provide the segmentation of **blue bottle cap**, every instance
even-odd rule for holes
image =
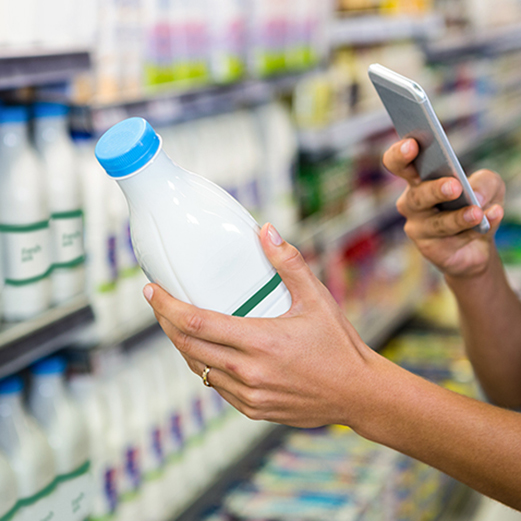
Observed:
[[[0,380],[0,395],[16,394],[22,391],[24,386],[22,378],[19,376],[10,376]]]
[[[29,117],[28,111],[25,106],[18,105],[14,106],[4,105],[0,109],[0,123],[6,124],[13,123],[24,123],[28,121]]]
[[[67,105],[61,103],[49,102],[38,102],[33,104],[33,111],[34,117],[39,118],[65,117],[69,114],[69,109]]]
[[[149,123],[142,118],[134,117],[125,120],[117,124],[107,131],[99,140],[95,149],[95,154],[101,165],[111,177],[118,178],[130,175],[146,165],[155,155],[161,146],[159,137]]]
[[[65,360],[59,356],[55,356],[43,359],[35,363],[31,368],[31,373],[34,375],[49,375],[62,374],[65,372],[66,366]]]

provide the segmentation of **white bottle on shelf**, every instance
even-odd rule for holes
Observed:
[[[92,510],[91,515],[92,519],[103,519],[110,520],[115,519],[117,511],[119,498],[118,451],[114,430],[111,425],[108,404],[100,383],[90,374],[79,374],[73,376],[69,381],[71,392],[79,404],[86,422],[89,438],[92,484]]]
[[[25,51],[29,53],[36,40],[35,36],[37,27],[36,0],[22,0],[15,2],[4,0],[0,14],[4,15],[6,22],[4,28],[5,31],[0,38],[4,39],[6,46],[11,48]]]
[[[85,242],[87,254],[87,293],[93,307],[96,319],[93,325],[80,340],[84,343],[98,342],[103,340],[108,341],[117,333],[118,315],[116,307],[118,270],[116,254],[116,241],[117,231],[110,208],[110,182],[104,174],[94,156],[94,143],[91,135],[75,131],[73,138],[76,149],[77,162],[80,175],[85,213]]]
[[[49,208],[51,215],[51,231],[53,251],[53,269],[52,278],[53,304],[60,304],[83,292],[85,288],[85,270],[84,225],[80,191],[80,182],[75,151],[69,135],[67,124],[68,107],[62,104],[41,102],[33,105],[34,121],[34,138],[36,147],[43,161]]]
[[[149,278],[162,286],[175,297],[198,306],[238,316],[275,317],[287,312],[291,305],[291,296],[278,275],[265,256],[258,237],[259,226],[247,211],[235,200],[213,183],[174,164],[162,150],[160,138],[146,121],[140,118],[131,118],[116,125],[101,138],[96,148],[97,158],[111,176],[117,180],[129,203],[133,244],[140,264]]]
[[[50,306],[51,292],[51,282],[50,277],[52,269],[49,218],[42,167],[28,140],[28,113],[26,108],[21,106],[3,106],[0,111],[0,238],[3,257],[4,287],[2,294],[5,320],[12,321],[28,319],[46,310]]]
[[[40,361],[31,367],[32,381],[29,403],[33,414],[43,427],[54,453],[57,476],[57,494],[59,498],[59,505],[56,513],[58,518],[70,521],[83,521],[90,515],[92,506],[92,486],[90,474],[89,443],[87,428],[83,417],[77,405],[73,400],[66,388],[64,376],[66,366],[62,357],[54,356]]]
[[[23,382],[19,376],[12,376],[0,381],[0,450],[4,451],[16,476],[20,503],[19,517],[22,521],[43,521],[47,519],[52,519],[58,521],[69,521],[64,517],[58,517],[59,499],[56,492],[55,467],[53,452],[44,433],[35,420],[26,413],[22,400]]]
[[[19,515],[19,511],[18,494],[16,477],[5,456],[0,451],[0,520],[13,521],[21,521],[21,515]]]

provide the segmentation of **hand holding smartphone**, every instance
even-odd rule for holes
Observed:
[[[456,210],[469,205],[480,205],[460,164],[439,121],[425,92],[417,83],[399,74],[378,64],[374,64],[369,67],[369,76],[394,124],[396,130],[401,138],[414,138],[418,143],[420,151],[414,163],[421,180],[432,180],[444,177],[454,177],[458,179],[464,190],[458,199],[438,205],[439,209],[443,211]],[[475,229],[484,235],[491,229],[488,219],[484,216],[482,221]]]

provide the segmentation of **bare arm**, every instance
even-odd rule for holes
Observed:
[[[458,301],[464,337],[469,357],[488,397],[495,403],[504,407],[517,408],[521,407],[521,305],[508,284],[494,243],[494,236],[503,216],[504,183],[497,174],[484,170],[475,173],[469,179],[492,225],[492,231],[486,235],[481,235],[472,229],[482,219],[483,211],[475,206],[452,212],[440,212],[434,207],[438,203],[456,199],[462,192],[461,183],[451,178],[421,182],[411,162],[418,153],[418,146],[412,139],[395,144],[384,156],[384,163],[391,172],[407,180],[409,186],[398,202],[399,211],[407,218],[406,231],[423,255],[441,270]]]
[[[521,415],[450,392],[420,378],[391,363],[365,345],[324,286],[313,275],[298,252],[278,236],[271,227],[265,226],[261,232],[261,240],[266,254],[292,294],[293,304],[289,313],[275,319],[254,319],[233,317],[197,308],[174,299],[156,285],[148,285],[144,291],[163,329],[183,355],[194,372],[201,375],[208,364],[211,368],[207,379],[227,401],[252,419],[265,420],[301,427],[315,427],[328,424],[350,425],[360,434],[430,464],[480,491],[513,507],[521,509]]]

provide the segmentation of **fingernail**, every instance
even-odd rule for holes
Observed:
[[[404,156],[407,156],[411,150],[411,142],[412,141],[408,140],[404,142],[401,147],[401,151]]]
[[[143,292],[144,295],[146,299],[150,302],[153,296],[154,291],[152,286],[148,285],[144,287]]]
[[[488,213],[488,217],[493,220],[495,220],[500,217],[501,211],[500,212],[500,207],[496,206],[493,206]]]
[[[470,223],[474,222],[476,219],[474,208],[469,208],[464,214],[464,220]]]
[[[268,234],[272,243],[276,246],[280,246],[281,245],[283,241],[280,235],[274,227],[270,224],[268,230]]]
[[[479,192],[475,192],[475,195],[478,201],[481,206],[484,204],[485,200],[484,196],[480,193]]]
[[[453,185],[451,181],[448,181],[442,185],[441,190],[444,195],[448,197],[452,196],[454,192]]]

